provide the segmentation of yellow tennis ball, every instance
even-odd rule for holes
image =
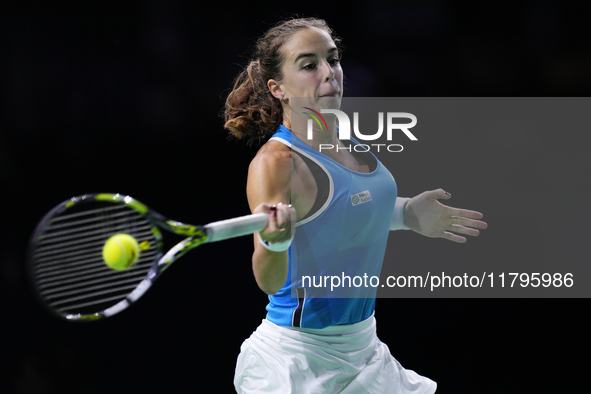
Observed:
[[[102,256],[105,262],[109,267],[115,270],[124,270],[134,265],[138,260],[140,252],[139,246],[135,238],[127,234],[122,233],[114,235],[108,239],[103,248]]]

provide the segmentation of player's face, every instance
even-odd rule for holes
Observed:
[[[295,98],[302,97],[311,98],[312,103],[324,108],[340,108],[343,86],[343,73],[340,63],[340,56],[334,42],[326,31],[316,28],[306,28],[298,32],[285,42],[281,49],[284,56],[284,62],[282,67],[283,79],[279,83],[279,88],[286,98]]]

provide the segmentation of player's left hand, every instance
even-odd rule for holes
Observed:
[[[430,191],[426,191],[414,197],[407,202],[404,208],[404,214],[403,218],[404,224],[412,230],[422,235],[429,237],[441,237],[455,242],[462,243],[466,243],[466,238],[455,233],[472,236],[479,235],[479,229],[483,229],[487,228],[487,223],[479,220],[483,217],[482,213],[474,211],[449,207],[440,203],[437,199],[450,199],[452,195],[441,189]]]

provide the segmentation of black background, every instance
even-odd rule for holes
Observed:
[[[219,113],[233,79],[246,63],[253,40],[288,13],[325,18],[347,46],[343,58],[347,96],[588,96],[591,86],[591,54],[585,25],[589,16],[588,6],[558,2],[516,2],[509,7],[441,1],[320,5],[303,6],[214,3],[203,5],[151,1],[126,3],[44,4],[23,3],[3,10],[0,17],[0,185],[3,210],[1,232],[0,315],[2,319],[2,391],[20,393],[85,393],[155,391],[172,392],[233,392],[232,379],[239,347],[265,316],[266,296],[255,286],[250,265],[250,237],[202,247],[174,265],[138,303],[120,315],[95,324],[71,324],[51,317],[35,302],[25,278],[25,251],[29,237],[37,222],[51,207],[72,196],[92,192],[117,192],[132,195],[164,215],[190,223],[204,223],[249,213],[244,189],[248,165],[256,150],[227,139]],[[581,391],[588,363],[587,299],[377,299],[378,335],[402,365],[439,382],[439,393],[549,393]],[[478,243],[495,244],[493,227],[469,242],[472,253],[478,253]],[[426,190],[447,185],[424,184],[415,177],[405,190]],[[489,203],[502,194],[504,202],[509,199],[507,190],[492,190]],[[429,240],[435,259],[444,240]],[[527,217],[510,224],[528,230]],[[452,192],[461,196],[463,186],[455,184]],[[467,258],[460,245],[457,258]],[[470,201],[468,208],[478,209],[478,203]],[[568,234],[569,229],[557,228],[557,233]],[[549,207],[549,211],[560,213],[560,207]]]

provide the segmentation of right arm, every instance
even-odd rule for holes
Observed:
[[[265,145],[250,164],[247,183],[247,195],[250,208],[253,213],[265,212],[270,214],[268,226],[260,234],[262,239],[271,243],[283,242],[291,239],[295,229],[296,211],[290,204],[291,188],[291,154],[289,148],[278,142],[273,141]],[[286,282],[289,268],[288,257],[288,250],[280,252],[271,251],[261,245],[255,233],[254,240],[255,249],[252,257],[253,271],[257,284],[261,290],[270,295],[277,293]]]

